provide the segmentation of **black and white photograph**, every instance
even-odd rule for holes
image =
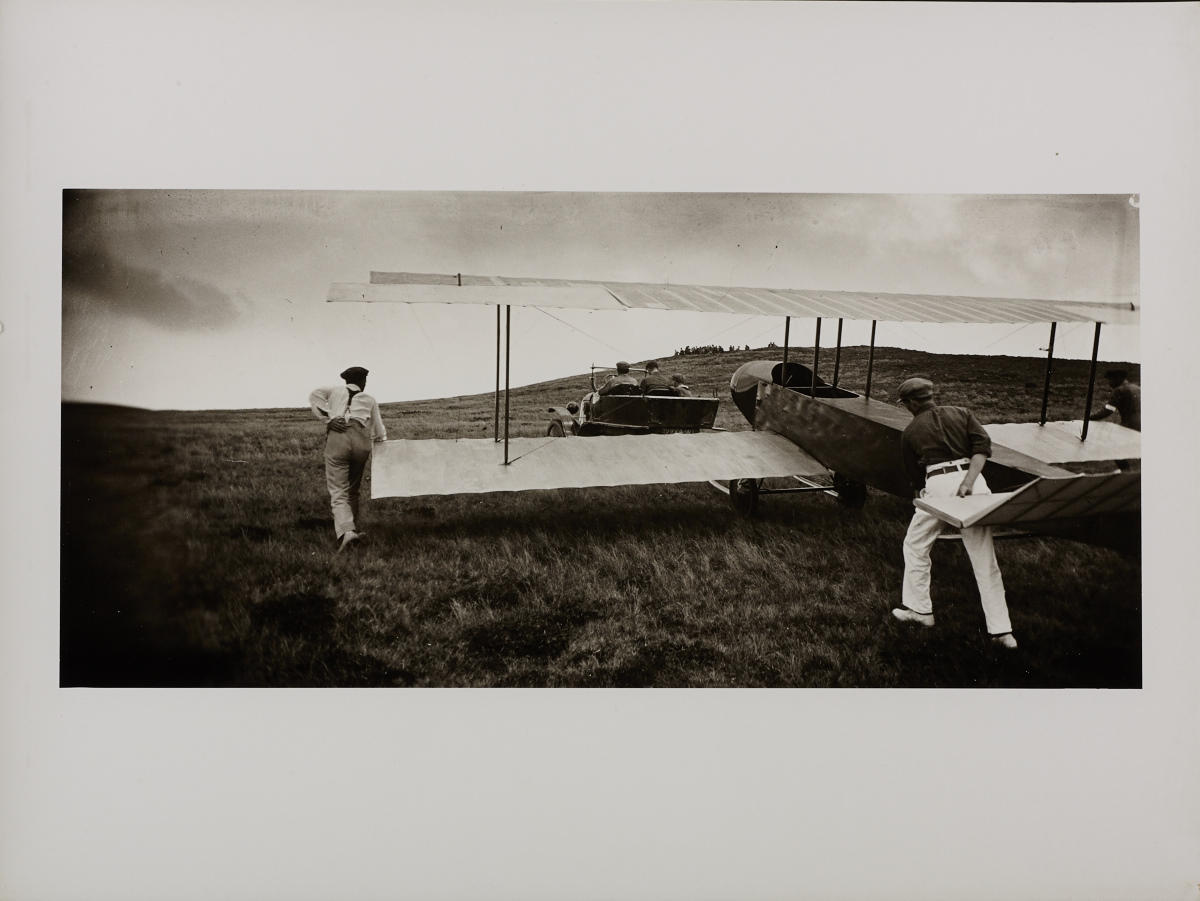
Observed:
[[[370,899],[1196,899],[1200,884],[1200,679],[1192,559],[1200,527],[1192,390],[1200,322],[1199,3],[653,2],[649,0],[160,3],[6,0],[0,38],[0,363],[5,443],[0,575],[0,899]]]
[[[70,191],[63,193],[63,431],[62,684],[91,686],[776,687],[1137,687],[1141,684],[1139,235],[1137,195],[954,196],[599,193]]]

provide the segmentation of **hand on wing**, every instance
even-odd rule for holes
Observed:
[[[969,477],[963,479],[958,488],[956,493],[958,497],[962,497],[971,495],[973,491],[973,484],[974,478],[967,476]]]

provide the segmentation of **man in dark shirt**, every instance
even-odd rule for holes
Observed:
[[[673,395],[671,381],[662,373],[656,360],[652,360],[646,363],[646,375],[641,381],[640,386],[643,394],[668,395]]]
[[[1090,415],[1089,419],[1094,421],[1106,418],[1116,411],[1120,417],[1120,425],[1140,431],[1140,386],[1136,383],[1129,381],[1126,370],[1115,369],[1106,371],[1105,376],[1111,389],[1110,399],[1102,409]]]
[[[990,438],[976,417],[966,408],[936,405],[933,401],[933,384],[925,378],[909,378],[899,388],[900,401],[914,416],[900,438],[904,467],[916,496],[944,497],[991,493],[981,473],[991,450]],[[905,568],[901,606],[891,611],[898,620],[934,626],[930,589],[932,545],[946,524],[931,514],[916,508],[903,545]],[[991,527],[970,527],[961,530],[963,546],[967,551],[976,579],[989,633],[997,644],[1006,648],[1015,648],[1002,579],[995,556]]]
[[[630,364],[624,360],[616,363],[617,374],[609,378],[598,391],[599,395],[620,394],[635,394],[640,393],[639,380],[630,371]]]

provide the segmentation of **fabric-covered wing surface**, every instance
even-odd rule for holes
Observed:
[[[337,283],[331,286],[328,301],[500,304],[554,308],[611,309],[650,309],[814,318],[818,317],[911,322],[998,323],[1051,322],[1136,322],[1139,314],[1127,304],[1096,304],[1040,299],[979,297],[725,286],[676,285],[463,275],[447,275],[372,271],[369,284]]]
[[[466,289],[448,288],[442,285],[407,284],[402,286],[347,283],[335,283],[330,286],[327,302],[414,303],[420,304],[441,303],[460,303],[478,305],[542,306],[559,309],[604,310],[618,311],[627,309],[601,285],[574,284],[555,287],[552,297],[541,293],[522,294],[509,286],[479,285]]]
[[[988,424],[985,428],[994,442],[1050,464],[1141,459],[1140,432],[1114,423],[1101,421],[1090,422],[1086,441],[1081,439],[1083,420],[1048,422],[1043,426],[1033,423]]]
[[[1057,479],[1039,479],[1013,492],[963,497],[935,498],[919,498],[914,501],[916,506],[957,527],[1015,524],[1078,518],[1117,513],[1130,513],[1140,509],[1140,472],[1120,472],[1109,474]]]
[[[519,438],[510,440],[508,465],[504,465],[504,445],[491,439],[391,440],[375,445],[371,468],[372,497],[394,497],[721,480],[794,475],[822,475],[826,469],[782,436],[766,431],[748,431],[553,438]]]

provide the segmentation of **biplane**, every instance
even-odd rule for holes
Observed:
[[[1109,422],[1090,422],[1101,328],[1105,323],[1136,324],[1139,313],[1132,304],[1099,304],[1051,300],[581,281],[410,273],[371,272],[369,283],[333,283],[327,301],[473,304],[495,306],[497,345],[494,431],[491,439],[391,440],[376,447],[372,467],[373,498],[706,481],[725,486],[737,505],[753,508],[766,480],[791,479],[799,484],[784,491],[825,491],[854,506],[866,498],[866,486],[904,497],[912,496],[900,462],[899,435],[912,416],[893,404],[871,397],[876,331],[878,321],[941,323],[1049,323],[1050,333],[1039,422],[988,425],[994,452],[984,471],[994,494],[959,498],[918,499],[914,502],[953,526],[990,525],[1016,527],[1135,551],[1140,542],[1140,473],[1136,468],[1091,474],[1078,471],[1088,465],[1140,460],[1140,433]],[[783,360],[746,363],[731,377],[731,398],[752,426],[748,431],[669,430],[665,433],[600,435],[584,440],[544,437],[509,437],[509,337],[513,306],[623,312],[645,309],[733,313],[784,318]],[[1088,391],[1081,421],[1046,422],[1058,323],[1093,323],[1094,333]],[[872,322],[865,390],[861,395],[838,384],[844,319]],[[789,360],[791,318],[816,320],[812,366]],[[837,342],[831,383],[819,377],[822,320],[837,318]],[[504,339],[503,430],[500,415],[501,332]]]

